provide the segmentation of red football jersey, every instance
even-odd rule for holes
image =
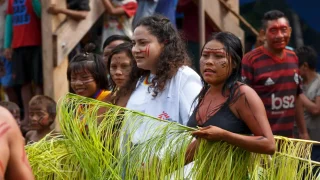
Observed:
[[[242,77],[248,85],[252,87],[255,90],[262,100],[265,106],[267,114],[272,130],[275,135],[279,135],[289,137],[293,137],[293,128],[295,117],[295,101],[297,97],[302,91],[300,87],[300,80],[298,63],[298,59],[294,52],[286,49],[284,52],[282,59],[276,57],[269,52],[262,46],[244,55],[242,62]]]
[[[41,45],[41,21],[34,12],[32,4],[32,0],[9,0],[7,13],[12,15],[13,34],[12,47],[12,48],[16,48],[28,46],[36,46]]]

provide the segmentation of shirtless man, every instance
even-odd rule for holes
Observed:
[[[1,153],[0,160],[0,180],[6,179],[7,180],[33,180],[34,178],[28,161],[26,155],[24,148],[24,139],[18,127],[16,122],[12,116],[9,111],[2,107],[0,107],[0,155]]]

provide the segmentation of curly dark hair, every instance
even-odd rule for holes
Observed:
[[[230,75],[226,80],[222,88],[222,96],[226,96],[228,91],[230,92],[227,100],[224,104],[228,105],[234,103],[241,95],[240,91],[238,91],[239,87],[241,86],[243,81],[241,77],[241,69],[242,67],[241,62],[243,55],[243,49],[242,44],[239,38],[233,34],[229,32],[218,32],[220,33],[215,33],[210,39],[210,40],[206,42],[202,49],[201,54],[202,54],[203,49],[207,43],[214,40],[218,41],[224,45],[224,48],[228,58],[229,56],[229,64],[233,64],[234,69],[229,69],[232,71]],[[203,84],[204,85],[198,96],[196,98],[193,104],[198,103],[195,109],[197,111],[199,107],[201,102],[205,96],[210,87],[211,86],[202,79]],[[239,86],[238,82],[242,83]]]
[[[71,77],[71,73],[79,71],[86,70],[91,73],[99,89],[104,89],[104,90],[108,89],[109,84],[107,76],[105,74],[106,70],[106,66],[103,61],[100,55],[93,53],[95,46],[92,42],[86,45],[85,49],[85,53],[80,53],[75,56],[70,62],[67,71],[67,78],[70,83]]]
[[[130,59],[131,69],[132,67],[131,72],[129,76],[130,78],[127,82],[124,87],[119,89],[119,90],[116,94],[116,96],[111,99],[112,103],[116,104],[120,97],[128,94],[133,92],[135,90],[137,82],[142,75],[146,75],[147,72],[137,67],[137,64],[132,54],[132,43],[126,42],[122,43],[117,46],[112,50],[108,60],[107,68],[110,73],[111,64],[111,60],[114,55],[119,54],[123,52],[127,53],[126,54]],[[109,81],[112,93],[113,94],[116,92],[118,87],[116,85],[112,78],[111,77]]]
[[[165,88],[166,82],[176,75],[179,68],[184,65],[190,65],[190,60],[188,55],[186,51],[185,43],[182,41],[181,37],[177,31],[174,27],[170,22],[170,20],[160,15],[155,15],[147,17],[140,20],[137,24],[134,29],[139,26],[143,26],[147,28],[151,34],[157,38],[158,42],[164,44],[164,47],[159,57],[156,65],[157,69],[155,76],[152,81],[152,83],[148,90],[153,89],[154,97],[156,97],[160,91],[161,93]]]

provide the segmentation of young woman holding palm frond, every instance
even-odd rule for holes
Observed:
[[[227,32],[221,32],[214,35],[205,45],[202,50],[200,62],[201,73],[204,83],[204,87],[197,98],[198,104],[187,125],[193,127],[200,126],[199,130],[192,133],[195,137],[206,139],[210,141],[223,141],[251,152],[267,154],[273,154],[275,151],[275,141],[266,115],[265,108],[261,100],[254,90],[241,82],[241,61],[243,54],[241,42],[235,35]],[[198,139],[190,145],[190,149],[188,161],[191,161],[195,150],[198,145]]]

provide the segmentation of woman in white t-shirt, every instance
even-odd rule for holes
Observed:
[[[159,15],[145,17],[139,22],[134,29],[133,38],[133,46],[132,51],[137,63],[138,67],[148,72],[146,76],[141,77],[137,84],[136,90],[133,93],[128,101],[127,108],[145,113],[158,118],[176,122],[186,125],[191,111],[192,113],[192,105],[194,100],[202,88],[202,84],[200,76],[193,70],[187,66],[189,63],[189,59],[183,42],[178,33],[168,19]]]

